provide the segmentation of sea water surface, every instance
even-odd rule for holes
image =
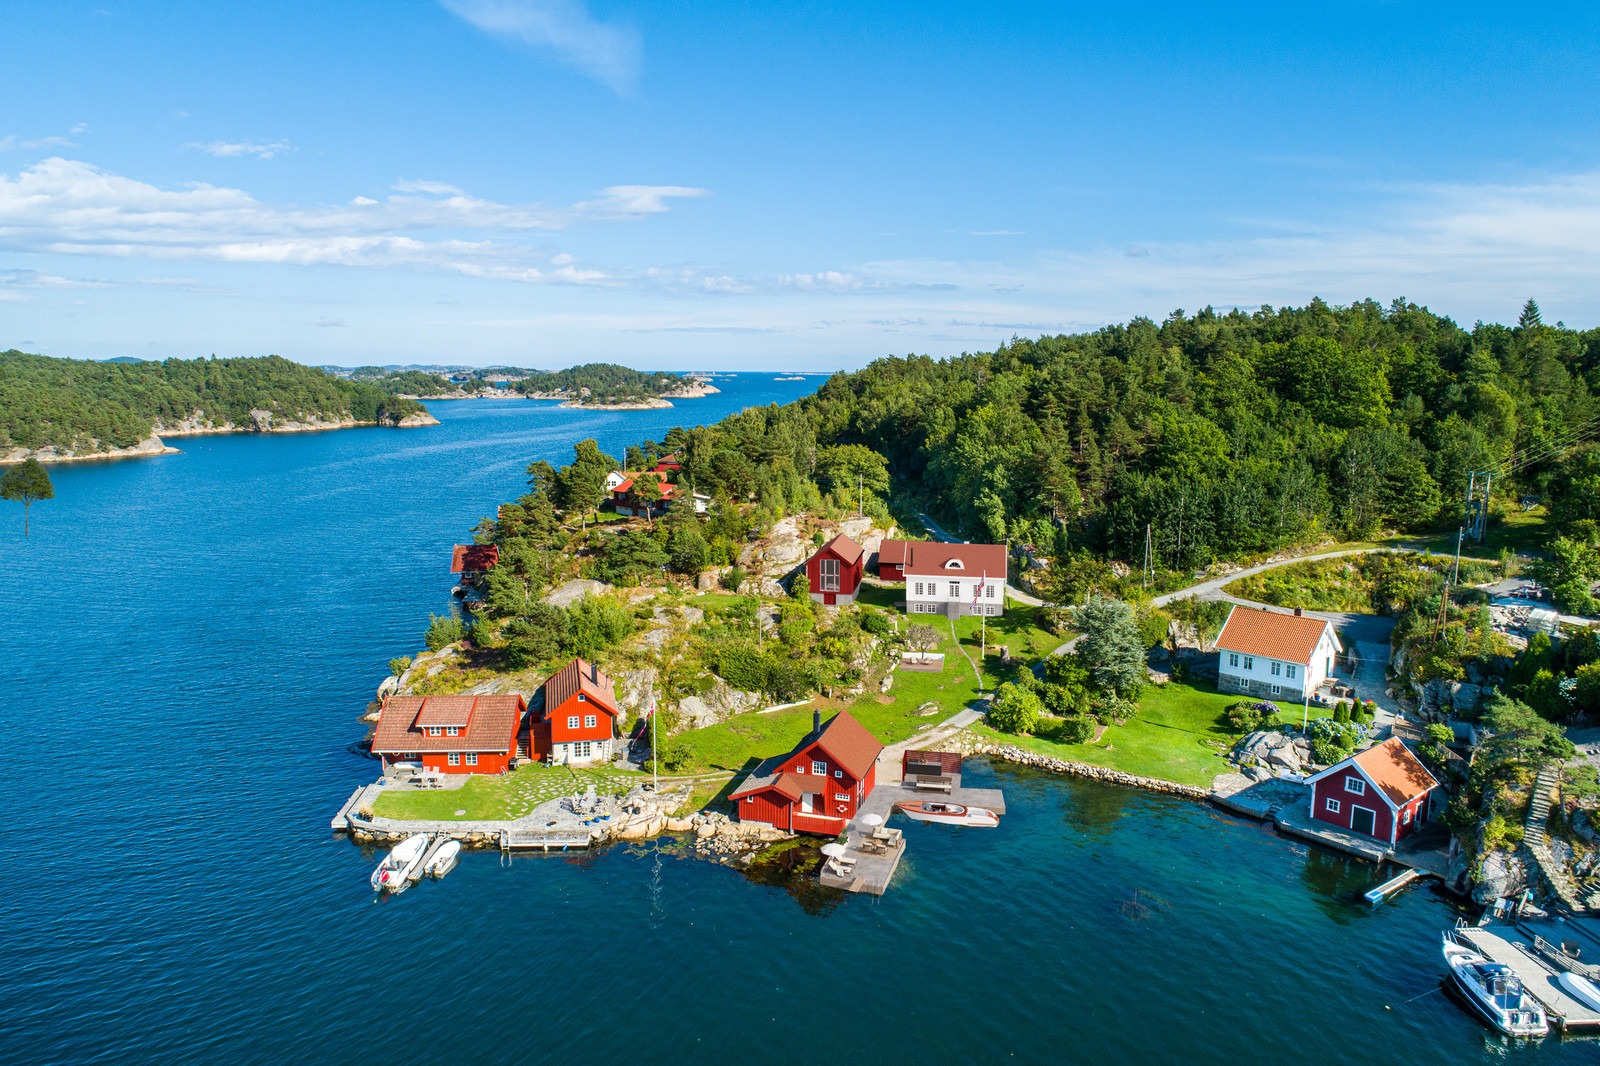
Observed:
[[[448,609],[449,547],[520,489],[529,460],[568,461],[574,441],[594,435],[606,450],[816,387],[749,374],[717,381],[724,393],[667,411],[599,413],[522,400],[433,402],[438,428],[180,439],[181,456],[51,468],[58,498],[35,505],[28,540],[14,504],[0,510],[4,721],[13,740],[4,770],[6,891],[0,895],[0,1061],[8,1063],[825,1063],[1332,1063],[1597,1062],[1600,1044],[1567,1040],[1515,1048],[1490,1035],[1441,992],[1438,936],[1458,915],[1448,900],[1423,888],[1374,911],[1356,900],[1373,870],[1202,806],[1000,766],[972,766],[971,776],[1006,789],[1009,812],[995,831],[907,825],[908,859],[881,900],[756,882],[731,869],[677,857],[670,845],[613,847],[571,857],[470,854],[445,880],[375,900],[366,883],[375,856],[327,830],[329,817],[376,765],[349,750],[364,730],[356,720],[393,656],[417,650],[429,613]]]

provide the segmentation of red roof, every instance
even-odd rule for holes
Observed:
[[[906,574],[918,576],[947,576],[955,570],[967,575],[996,577],[1003,580],[1007,575],[1007,554],[1004,545],[984,544],[961,544],[917,541],[906,543],[905,559],[902,568]],[[880,550],[880,566],[883,558]]]
[[[521,695],[390,696],[385,702],[374,730],[372,750],[375,754],[396,754],[450,751],[510,752],[514,748],[516,736],[526,705]],[[454,726],[462,729],[460,735],[447,737],[441,727]],[[429,727],[441,728],[440,736],[428,736],[425,730]]]
[[[481,545],[454,545],[452,564],[452,573],[475,572],[485,571],[497,564],[499,557],[499,547],[493,544]]]
[[[782,766],[797,753],[815,746],[820,748],[858,781],[863,780],[883,749],[883,745],[847,712],[840,712],[826,725],[819,736],[809,735],[790,752],[764,760],[745,779],[741,787],[730,794],[729,799],[737,799],[758,792],[775,789],[792,800],[797,800],[802,792],[823,793],[827,779],[808,774],[785,771],[775,773],[773,768]]]
[[[1318,644],[1331,624],[1323,619],[1236,606],[1231,611],[1214,645],[1219,649],[1288,662],[1306,664],[1310,663]]]
[[[584,694],[587,700],[613,716],[617,715],[617,703],[613,680],[596,667],[581,659],[575,659],[546,681],[544,688],[546,713],[563,704],[575,694],[580,692]]]
[[[898,539],[886,539],[881,542],[879,554],[879,564],[898,565],[904,564],[909,546],[912,542]]]
[[[1333,766],[1310,778],[1312,782],[1318,781],[1353,764],[1378,788],[1395,807],[1399,807],[1437,787],[1438,782],[1415,755],[1404,744],[1400,738],[1392,737]]]
[[[831,552],[843,560],[846,564],[853,565],[861,556],[864,549],[851,538],[843,534],[840,534],[818,549],[813,558],[825,552]]]

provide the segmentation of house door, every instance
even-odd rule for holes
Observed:
[[[1375,814],[1373,810],[1358,806],[1352,806],[1352,830],[1371,836],[1375,836]]]
[[[822,805],[822,798],[820,794],[803,792],[800,801],[800,809],[802,814],[813,814],[818,812]]]
[[[836,594],[830,592],[824,594],[824,603],[827,605],[836,605]]]

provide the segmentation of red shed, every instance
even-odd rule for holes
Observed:
[[[535,755],[554,763],[577,763],[609,760],[616,749],[614,738],[617,732],[618,704],[612,679],[593,665],[581,659],[575,659],[545,682],[543,689],[544,704],[530,732]]]
[[[790,753],[764,760],[728,798],[735,803],[740,821],[758,823],[788,831],[837,835],[875,786],[875,763],[884,746],[847,712],[839,713],[823,728],[820,723],[820,712],[814,712],[814,730]]]
[[[395,762],[408,761],[447,773],[499,773],[509,768],[527,705],[521,695],[496,695],[390,696],[385,700],[373,733],[372,751],[382,759],[386,772]]]
[[[805,563],[811,599],[828,605],[853,603],[861,580],[864,554],[862,547],[847,536],[840,534],[824,545]]]
[[[481,545],[454,545],[452,564],[452,573],[462,574],[461,584],[470,584],[497,563],[499,558],[499,547],[493,544]]]
[[[891,581],[900,581],[905,580],[904,568],[908,555],[909,540],[884,539],[881,543],[878,555],[878,572],[881,579]]]
[[[1406,837],[1429,813],[1430,798],[1439,783],[1397,736],[1392,738],[1334,765],[1308,779],[1312,789],[1311,817],[1393,844]]]

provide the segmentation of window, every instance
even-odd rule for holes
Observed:
[[[576,715],[568,717],[568,729],[575,729],[579,728],[580,722],[580,717]]]
[[[440,736],[442,732],[441,728],[436,726],[427,727],[427,736]]]
[[[828,592],[838,592],[840,587],[840,564],[838,559],[822,559],[819,564],[820,570],[820,590]]]
[[[456,766],[460,764],[460,753],[456,752],[450,752],[448,755],[448,764],[452,766]]]
[[[1239,667],[1239,655],[1236,653],[1229,653],[1229,666],[1234,667]]]
[[[574,744],[574,755],[579,758],[589,758],[592,754],[592,743],[588,741],[584,741]]]
[[[585,694],[579,693],[577,697],[579,702],[587,702]]]
[[[1243,668],[1247,670],[1253,669],[1253,656],[1245,656],[1243,662]]]
[[[1402,824],[1410,824],[1412,817],[1412,810],[1408,808],[1402,812]]]
[[[460,736],[460,731],[459,727],[453,726],[446,727],[445,732],[447,736]]]
[[[1286,664],[1286,676],[1291,679],[1297,678],[1297,667],[1293,664]]]
[[[478,765],[478,753],[474,752],[466,753],[466,764],[470,766],[474,766]]]
[[[1277,684],[1271,684],[1271,690],[1274,695],[1281,694],[1281,686]]]
[[[1361,778],[1351,775],[1346,778],[1345,783],[1345,790],[1349,793],[1355,795],[1364,795],[1365,789],[1365,783]]]
[[[837,769],[833,771],[833,776],[836,778],[842,778],[843,774],[842,770]]]
[[[597,715],[586,715],[584,718],[584,727],[587,729],[591,729],[596,727],[597,719]]]
[[[1277,661],[1272,661],[1270,665],[1270,672],[1272,676],[1280,676],[1281,674],[1282,664]]]
[[[997,586],[992,583],[986,585],[986,597],[992,599],[996,597],[997,591]]]
[[[964,569],[964,564],[962,560],[958,559],[950,559],[944,565],[945,569],[950,570],[959,570]]]
[[[821,761],[813,761],[811,765],[812,773],[819,776],[826,776],[827,772],[827,767],[825,763]]]
[[[751,797],[747,797],[745,801],[750,804],[754,804],[756,799],[757,798],[753,796],[749,796]]]
[[[1328,798],[1325,802],[1325,808],[1328,813],[1339,813],[1341,808],[1341,804],[1339,800],[1334,798]]]
[[[924,594],[924,582],[915,582],[915,594],[919,596]]]
[[[949,596],[953,599],[961,599],[960,583],[952,580],[949,584]]]

